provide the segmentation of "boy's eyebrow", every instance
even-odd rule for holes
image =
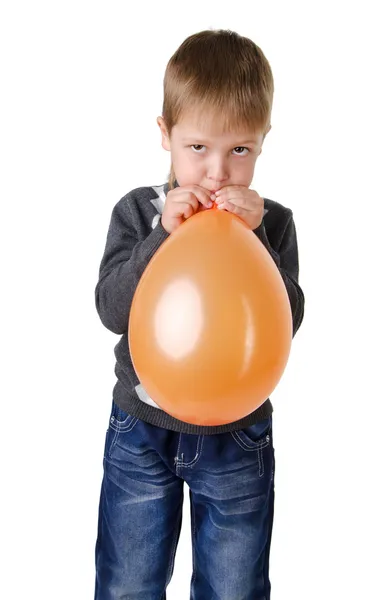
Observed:
[[[201,142],[205,144],[209,142],[208,140],[205,140],[200,137],[202,136],[189,136],[191,137],[184,138],[183,137],[182,142],[197,141],[195,140],[200,139]],[[255,140],[244,140],[241,142],[236,142],[235,145],[248,144],[257,144],[257,141]]]

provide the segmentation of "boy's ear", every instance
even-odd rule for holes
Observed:
[[[162,147],[166,150],[170,151],[170,141],[166,126],[163,117],[157,117],[157,123],[160,128],[162,137]]]

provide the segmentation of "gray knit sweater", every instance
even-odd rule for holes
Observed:
[[[198,426],[181,421],[167,414],[149,397],[137,377],[130,357],[128,341],[128,322],[131,303],[138,283],[149,261],[169,235],[163,227],[160,220],[169,187],[167,183],[157,186],[135,188],[120,199],[113,209],[104,252],[99,271],[99,279],[95,291],[96,308],[104,326],[121,337],[114,350],[116,359],[115,373],[117,380],[113,390],[114,401],[126,412],[156,426],[180,432],[195,434],[216,434],[245,428],[271,415],[273,408],[269,398],[256,410],[242,419],[228,424],[217,426]],[[254,231],[272,257],[280,272],[287,290],[293,315],[293,337],[302,323],[304,311],[304,295],[298,283],[299,269],[296,231],[292,211],[277,202],[264,198],[264,217],[260,226]]]

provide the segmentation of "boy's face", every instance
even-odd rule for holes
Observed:
[[[176,178],[181,187],[191,184],[198,185],[210,191],[215,191],[227,185],[237,185],[249,187],[253,178],[255,163],[262,150],[262,145],[265,137],[263,132],[244,131],[221,134],[221,126],[213,120],[208,119],[205,127],[198,128],[193,118],[186,117],[173,127],[170,137],[168,136],[163,117],[158,117],[157,122],[162,132],[162,147],[170,152]]]

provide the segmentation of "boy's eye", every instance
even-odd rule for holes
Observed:
[[[233,149],[236,150],[247,150],[249,153],[249,149],[245,147],[237,147]],[[236,154],[241,155],[238,151]]]
[[[200,149],[204,148],[206,146],[202,145],[196,144],[195,145],[191,145],[191,147],[194,151],[196,153],[201,153]],[[244,151],[242,150],[247,150],[249,154],[250,150],[248,148],[244,147],[237,147],[233,149],[235,150],[239,150]],[[236,152],[237,155],[243,155],[239,152]]]

